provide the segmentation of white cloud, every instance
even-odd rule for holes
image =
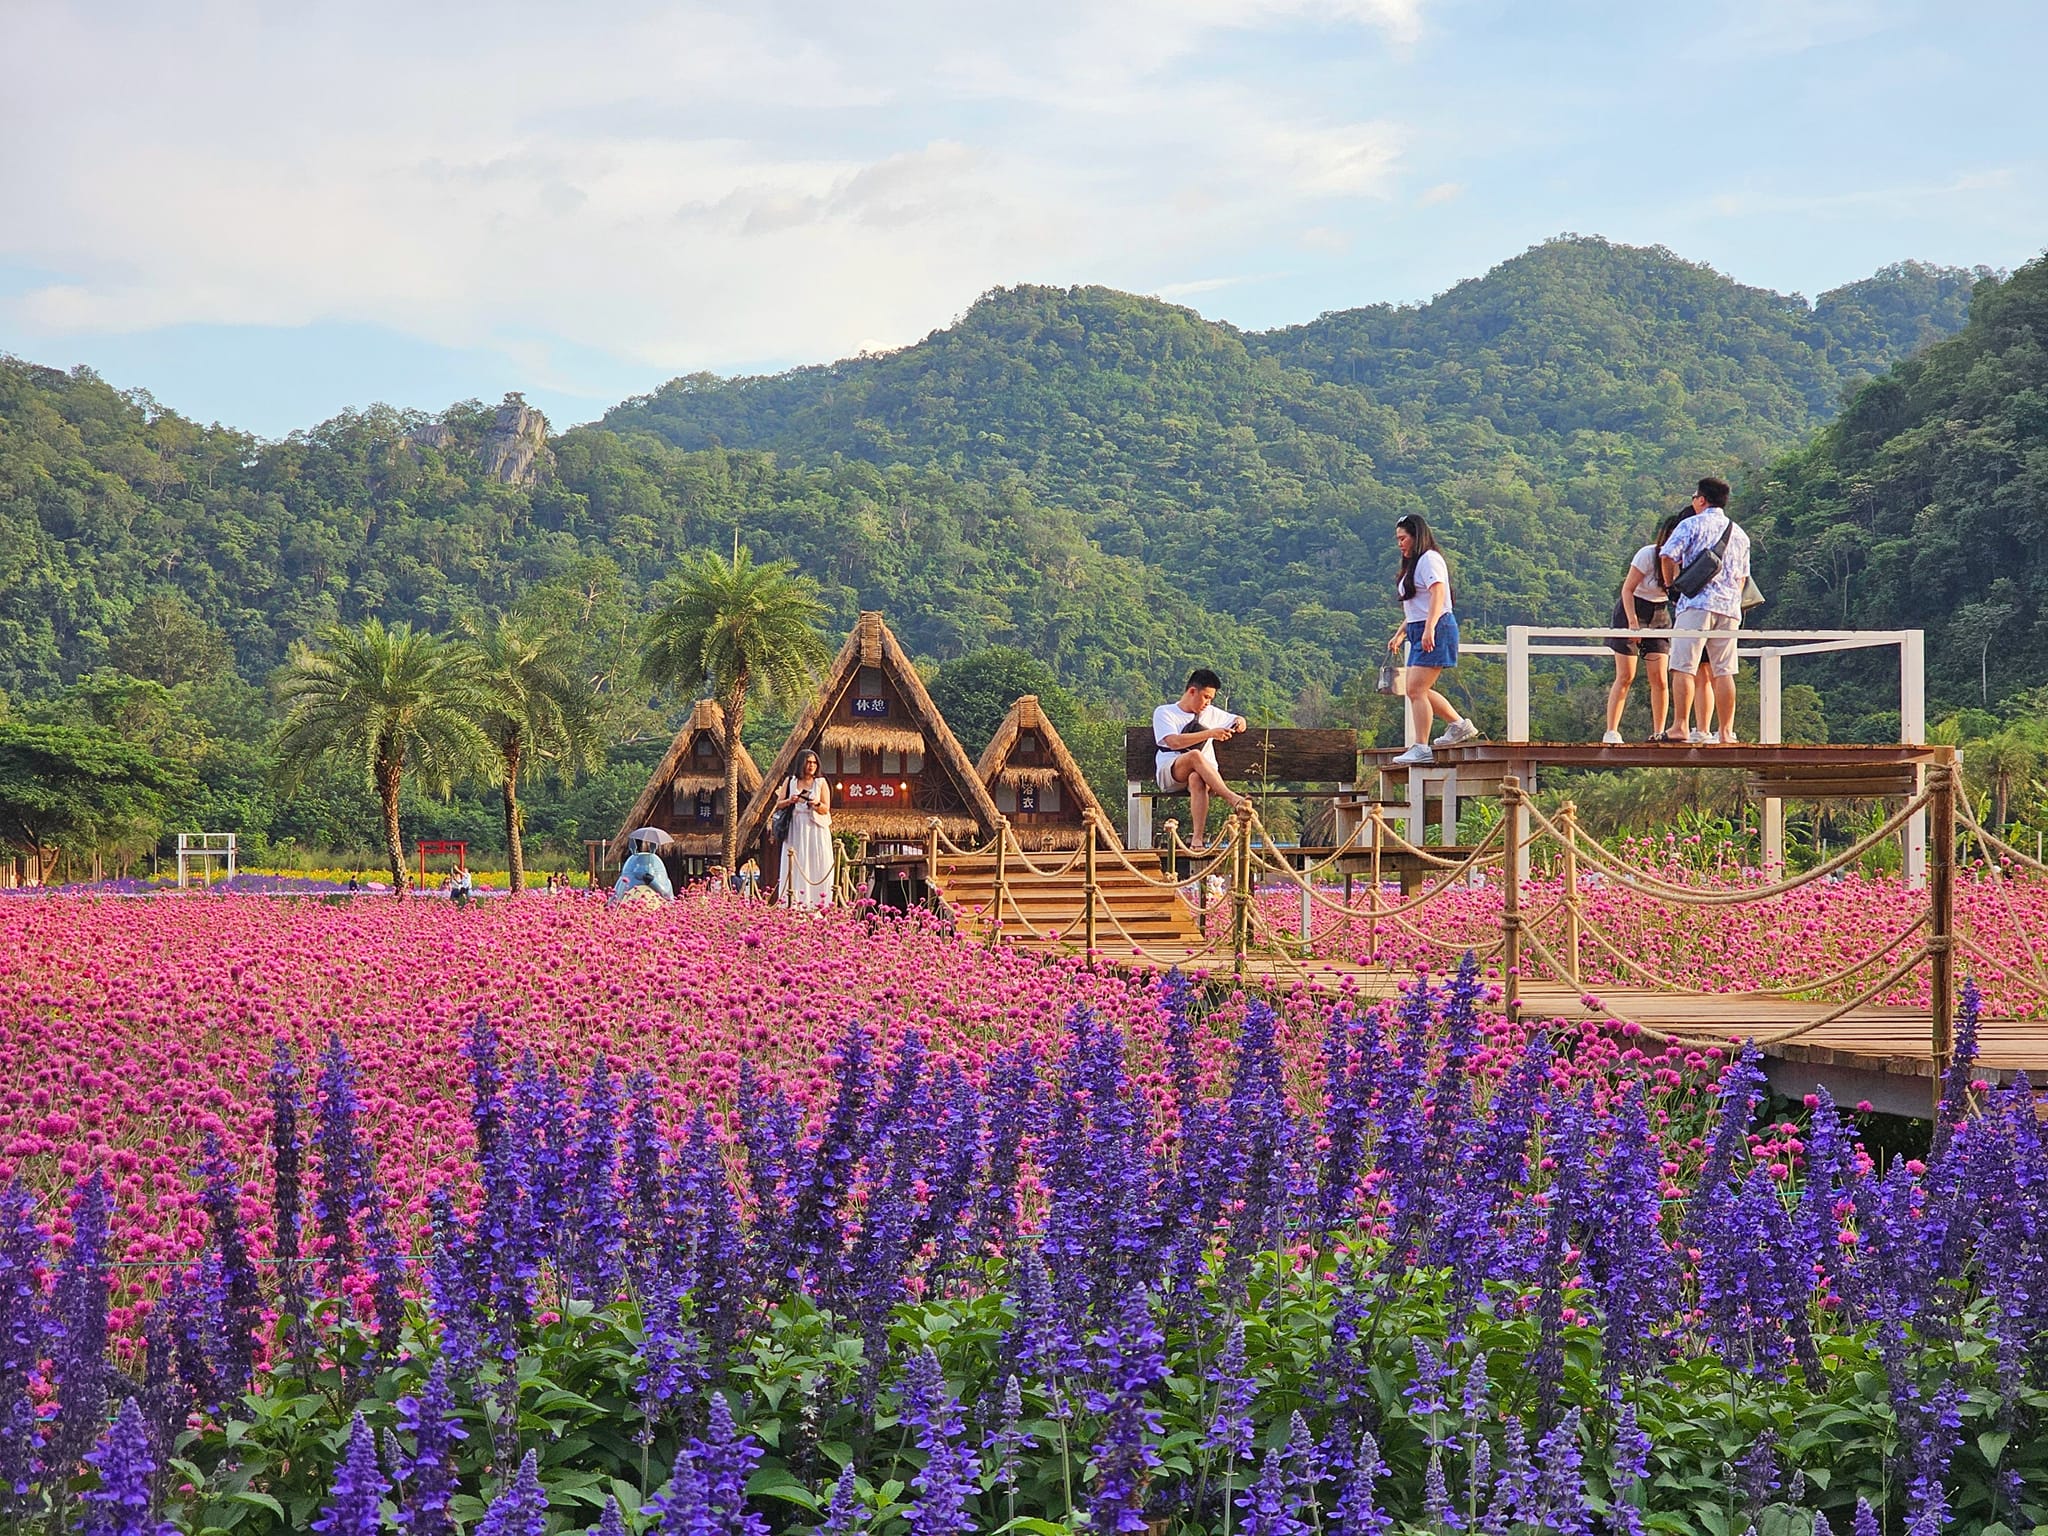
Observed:
[[[426,7],[284,8],[221,0],[201,10],[17,0],[6,26],[14,77],[0,102],[0,140],[34,150],[0,158],[0,261],[55,274],[53,282],[7,303],[13,324],[43,334],[138,330],[183,323],[294,325],[333,320],[373,323],[447,345],[494,345],[512,329],[664,368],[719,367],[915,338],[997,282],[1183,267],[1188,242],[1250,223],[1291,222],[1335,201],[1390,195],[1405,139],[1395,124],[1322,115],[1248,79],[1219,83],[1195,65],[1204,51],[1251,30],[1336,29],[1360,48],[1405,48],[1422,33],[1421,0],[1070,0],[989,18],[919,0],[854,13],[809,3],[726,11],[709,4],[657,4],[588,14],[526,0]]]
[[[1442,182],[1431,186],[1420,194],[1418,201],[1422,206],[1432,206],[1451,202],[1460,197],[1465,189],[1462,183],[1454,182]]]

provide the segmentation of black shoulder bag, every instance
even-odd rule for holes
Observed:
[[[1680,595],[1687,598],[1696,597],[1710,585],[1723,568],[1725,552],[1735,527],[1731,517],[1723,534],[1714,546],[1695,555],[1679,573],[1672,584],[1672,588]]]

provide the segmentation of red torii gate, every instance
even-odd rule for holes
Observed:
[[[426,887],[427,871],[427,860],[429,856],[453,855],[456,861],[456,870],[466,871],[466,840],[422,840],[418,842],[419,866],[419,884],[422,889]]]

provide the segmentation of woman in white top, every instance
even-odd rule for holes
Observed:
[[[776,801],[774,809],[792,808],[789,829],[782,851],[779,885],[780,905],[806,910],[830,906],[833,893],[834,861],[828,785],[820,773],[817,753],[806,750],[799,759],[798,772],[786,781],[784,792]]]
[[[1675,516],[1663,519],[1653,542],[1638,550],[1630,563],[1608,623],[1610,628],[1626,627],[1637,633],[1628,638],[1609,638],[1605,644],[1615,653],[1615,676],[1610,688],[1603,744],[1622,744],[1620,722],[1638,666],[1638,657],[1647,676],[1653,740],[1666,739],[1666,721],[1669,703],[1670,612],[1659,569],[1658,553],[1681,519]]]
[[[1405,689],[1413,744],[1392,761],[1399,766],[1427,765],[1435,761],[1428,735],[1433,716],[1450,722],[1437,744],[1451,746],[1478,739],[1481,733],[1434,687],[1442,672],[1457,665],[1458,628],[1451,600],[1448,565],[1424,518],[1410,513],[1396,522],[1396,540],[1402,561],[1396,590],[1403,607],[1404,625],[1388,642],[1389,653],[1400,652],[1405,643]]]

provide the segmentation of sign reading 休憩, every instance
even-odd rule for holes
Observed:
[[[851,711],[856,718],[873,719],[889,717],[889,700],[885,697],[856,697],[851,702]]]

